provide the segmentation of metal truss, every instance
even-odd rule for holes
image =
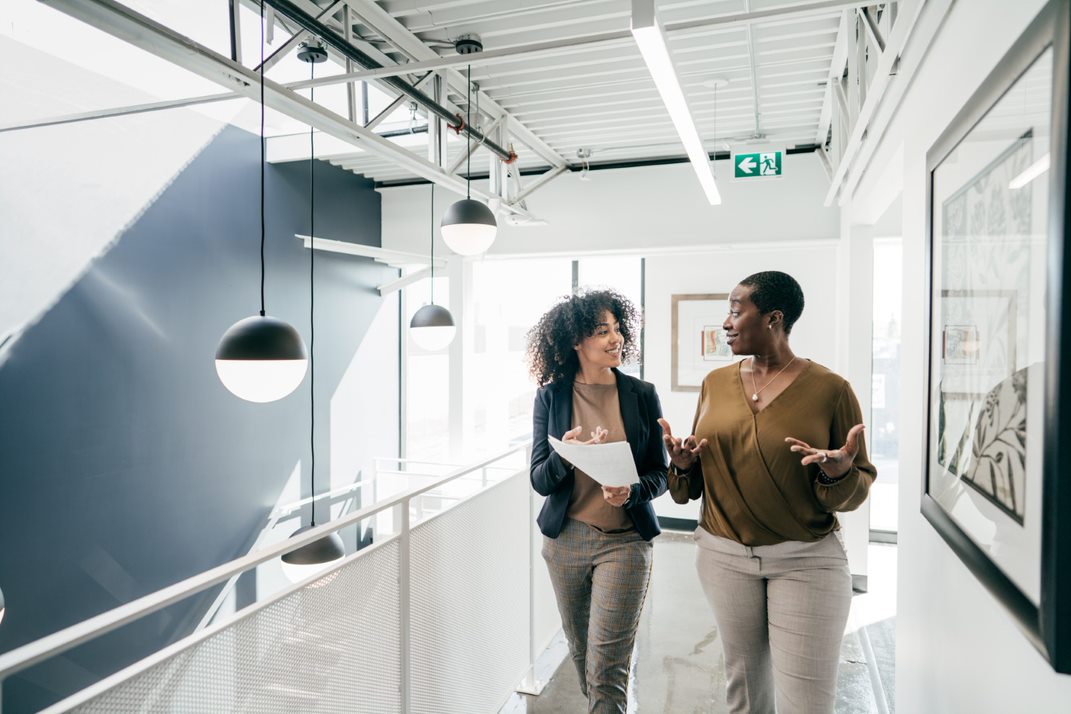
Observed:
[[[269,33],[280,27],[290,38],[264,62],[266,70],[296,49],[303,40],[320,39],[341,71],[327,76],[282,84],[265,79],[267,106],[456,193],[465,193],[467,177],[457,173],[469,155],[447,159],[445,138],[449,129],[470,135],[474,152],[481,147],[489,153],[488,183],[471,192],[497,209],[528,216],[522,200],[555,178],[578,167],[477,87],[473,98],[479,110],[472,117],[472,126],[465,125],[463,110],[449,98],[468,95],[463,66],[493,64],[496,59],[543,56],[576,47],[627,42],[628,30],[594,33],[578,37],[539,40],[523,45],[469,55],[442,57],[374,0],[336,0],[325,6],[311,0],[264,0]],[[687,33],[703,29],[740,27],[747,29],[748,69],[753,90],[751,111],[758,134],[760,124],[755,47],[749,27],[756,22],[814,18],[840,10],[842,19],[822,107],[816,142],[824,148],[818,153],[832,180],[826,204],[835,199],[856,161],[870,121],[896,69],[898,57],[926,0],[874,3],[869,0],[822,0],[753,11],[748,0],[744,12],[668,24],[665,31]],[[229,4],[230,56],[224,56],[136,12],[116,0],[40,0],[50,6],[221,85],[226,91],[213,95],[97,110],[0,128],[5,131],[221,101],[238,97],[259,98],[259,67],[242,62],[240,22],[242,4],[259,10],[258,0],[218,0]],[[427,119],[428,150],[426,157],[393,143],[376,130],[384,119],[407,102],[420,106]],[[308,87],[345,83],[349,107],[344,117],[297,94]],[[513,146],[533,153],[549,168],[526,188],[520,185]],[[369,118],[365,100],[369,84],[395,98],[381,113]]]
[[[113,0],[40,0],[51,7],[229,89],[221,94],[111,108],[0,127],[0,132],[172,108],[243,97],[259,101],[261,78],[257,67],[246,67],[240,60],[238,1],[231,0],[230,23],[231,57],[226,57]],[[418,88],[435,74],[424,72],[414,83],[398,76],[365,80],[398,97],[385,111],[363,123],[341,116],[297,93],[312,84],[307,81],[281,84],[265,78],[265,105],[364,151],[372,152],[456,193],[466,193],[466,178],[443,168],[442,159],[434,162],[390,141],[372,130],[393,110],[409,99],[423,106],[439,137],[445,136],[444,126],[471,133],[476,147],[482,146],[502,157],[509,158],[513,152],[494,139],[490,139],[474,127],[464,126],[461,110],[445,101],[445,90],[438,101]],[[350,69],[355,62],[363,68],[393,65],[388,55],[351,36],[355,4],[360,5],[362,23],[379,8],[372,2],[365,4],[338,0],[325,10],[306,0],[266,0],[266,20],[271,28],[277,23],[292,33],[290,39],[264,62],[267,69],[309,37],[318,37],[329,45],[336,61]],[[516,120],[508,122],[513,136],[559,167],[568,163]],[[504,195],[484,192],[472,186],[471,194],[511,213],[527,215],[527,211],[504,200]],[[495,128],[507,126],[508,113],[487,97],[481,97]],[[402,41],[402,51],[412,55],[418,42],[424,53],[435,53],[413,36],[406,37],[395,28],[391,29]],[[355,114],[352,98],[350,115]]]
[[[849,199],[851,178],[858,179],[865,167],[866,144],[869,137],[871,147],[877,143],[880,133],[871,125],[882,102],[897,102],[904,89],[904,83],[895,84],[900,57],[912,34],[926,0],[902,0],[898,2],[878,3],[843,11],[833,59],[830,68],[816,141],[821,148],[817,153],[831,181],[824,203],[829,207],[839,195],[841,206]]]

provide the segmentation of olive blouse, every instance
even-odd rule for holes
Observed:
[[[709,439],[696,465],[687,474],[669,473],[669,489],[674,500],[681,504],[704,495],[700,525],[711,533],[752,547],[791,541],[817,542],[839,526],[834,512],[854,510],[864,502],[876,475],[862,439],[850,472],[830,485],[818,483],[819,465],[801,466],[801,455],[791,451],[784,438],[795,437],[818,449],[840,449],[851,427],[863,422],[859,404],[848,382],[821,365],[808,361],[803,371],[760,412],[754,413],[749,404],[750,397],[742,381],[740,362],[710,372],[702,384],[693,430],[697,440]]]

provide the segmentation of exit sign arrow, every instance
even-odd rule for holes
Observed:
[[[783,151],[778,150],[750,153],[738,153],[733,156],[734,178],[778,177],[782,176],[783,162]]]

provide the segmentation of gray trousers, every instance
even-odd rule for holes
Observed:
[[[696,531],[698,575],[715,615],[725,655],[729,712],[736,714],[775,714],[789,714],[833,714],[840,649],[851,601],[851,578],[839,532],[813,543],[792,541],[770,546],[750,547],[713,535],[700,527]]]
[[[588,697],[588,712],[624,714],[626,710],[628,680],[632,654],[641,613],[649,583],[653,559],[653,546],[634,531],[618,534],[603,533],[579,521],[567,519],[558,538],[544,538],[542,554],[546,562],[582,692]]]

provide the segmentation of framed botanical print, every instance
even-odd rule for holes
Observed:
[[[1058,445],[1071,443],[1071,302],[1067,246],[1068,2],[1053,0],[986,79],[927,154],[928,252],[930,315],[926,449],[921,510],[925,517],[985,586],[1008,608],[1026,634],[1057,671],[1071,673],[1071,479]]]
[[[725,340],[723,324],[728,312],[728,293],[711,294],[681,294],[672,296],[671,391],[698,392],[705,376],[713,369],[733,361],[735,357]]]

